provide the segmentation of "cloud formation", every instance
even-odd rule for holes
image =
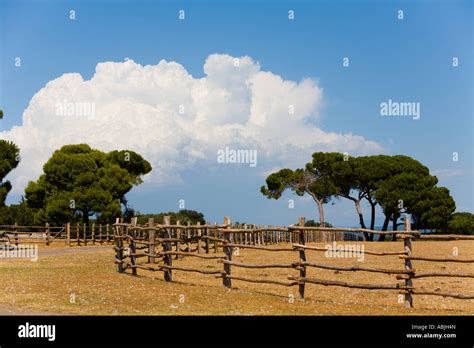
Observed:
[[[324,93],[315,80],[305,79],[299,82],[289,81],[271,72],[261,70],[260,65],[248,56],[237,58],[228,55],[214,54],[208,57],[204,66],[205,77],[195,78],[179,63],[162,60],[157,64],[143,66],[131,60],[123,62],[106,62],[97,64],[94,76],[85,81],[79,73],[67,73],[47,83],[45,87],[35,94],[23,114],[22,124],[0,134],[0,138],[14,141],[21,149],[22,162],[9,176],[16,194],[23,192],[28,181],[37,179],[45,162],[55,150],[66,144],[85,143],[105,151],[116,149],[128,149],[138,152],[151,162],[154,169],[145,180],[150,184],[158,184],[177,178],[181,172],[194,165],[217,165],[216,152],[227,146],[239,149],[254,149],[258,151],[258,175],[270,168],[304,164],[314,151],[337,151],[353,153],[374,153],[382,150],[378,144],[356,135],[325,132],[316,126]]]

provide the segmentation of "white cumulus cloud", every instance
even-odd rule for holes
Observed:
[[[85,143],[102,150],[127,149],[138,152],[151,162],[154,171],[145,178],[148,184],[158,184],[177,178],[182,171],[196,164],[216,165],[216,151],[227,146],[237,149],[254,149],[258,151],[259,174],[271,168],[304,164],[314,151],[346,151],[350,153],[374,153],[382,151],[381,146],[361,136],[325,132],[316,125],[324,92],[315,80],[289,81],[269,71],[262,71],[260,65],[248,56],[235,58],[228,55],[214,54],[208,57],[204,65],[205,77],[195,78],[179,63],[162,60],[157,64],[143,66],[129,59],[124,62],[105,62],[97,64],[94,76],[85,81],[79,73],[67,73],[50,82],[34,95],[23,115],[22,124],[0,133],[0,138],[14,141],[21,149],[21,163],[9,176],[14,186],[14,194],[22,193],[29,180],[36,180],[42,170],[42,166],[55,150],[66,144]],[[94,113],[83,112],[88,106]],[[66,111],[73,104],[71,115]]]

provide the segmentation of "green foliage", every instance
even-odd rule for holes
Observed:
[[[468,234],[474,234],[474,214],[467,212],[457,212],[452,215],[448,225],[449,229],[455,229],[457,233]],[[450,231],[453,232],[455,231]]]
[[[9,206],[5,206],[0,208],[0,225],[12,225],[16,223],[21,226],[30,226],[34,224],[34,214],[35,212],[32,208],[28,207],[27,203],[22,196],[22,198],[19,204],[13,204]]]
[[[279,199],[285,189],[290,188],[300,194],[301,194],[301,190],[299,190],[300,172],[286,168],[278,171],[278,172],[270,174],[267,178],[266,181],[267,186],[261,186],[261,193],[269,198]]]
[[[27,202],[29,206],[36,209],[35,218],[35,223],[43,223],[47,221],[53,224],[60,224],[81,219],[85,223],[89,223],[89,216],[96,215],[98,223],[114,222],[114,218],[121,216],[122,204],[127,211],[125,195],[133,186],[141,183],[141,176],[152,170],[150,164],[139,155],[131,151],[114,151],[110,153],[106,153],[90,148],[86,143],[76,145],[67,145],[56,151],[43,167],[44,172],[36,182],[30,182],[25,190]]]
[[[6,196],[12,188],[10,181],[4,181],[4,179],[10,172],[12,170],[18,166],[19,162],[19,149],[14,143],[4,140],[0,140],[0,207],[5,205]]]
[[[163,217],[169,215],[171,220],[171,223],[174,224],[179,220],[183,224],[190,222],[193,226],[199,222],[204,225],[206,222],[202,213],[192,210],[188,210],[184,209],[177,212],[167,212],[155,214],[137,214],[138,219],[137,220],[137,224],[146,224],[149,218],[154,218],[154,223],[163,223]]]
[[[354,179],[355,183],[353,187],[361,192],[363,197],[368,198],[372,197],[374,192],[379,188],[381,184],[393,174],[390,156],[382,155],[377,155],[375,156],[364,156],[351,158],[351,162],[353,163],[354,173]]]
[[[407,211],[411,214],[415,222],[415,228],[428,228],[432,229],[447,227],[452,215],[456,208],[455,203],[448,189],[444,187],[431,187],[420,192],[418,200],[408,207]]]
[[[7,194],[11,191],[12,187],[11,183],[7,180],[4,180],[7,175],[15,168],[19,165],[19,148],[13,143],[9,141],[0,140],[0,224],[10,224],[7,222],[14,220],[13,212],[7,207],[5,205]],[[4,111],[0,110],[0,119],[3,119],[3,112]]]
[[[301,197],[308,193],[318,205],[320,224],[324,223],[324,210],[323,205],[329,202],[333,196],[337,194],[339,189],[331,176],[332,167],[334,163],[343,159],[343,155],[338,153],[325,153],[319,152],[313,154],[312,162],[306,164],[305,168],[293,170],[286,168],[278,171],[269,175],[266,180],[266,186],[262,186],[260,192],[268,198],[279,199],[284,191],[288,188]]]
[[[306,164],[305,169],[305,173],[310,173],[302,176],[308,180],[309,176],[309,184],[304,183],[308,188],[309,193],[314,195],[325,203],[329,202],[332,196],[333,196],[339,192],[339,188],[336,183],[332,175],[335,164],[343,162],[343,155],[339,153],[328,153],[318,152],[312,154],[312,162]]]
[[[135,184],[141,184],[141,176],[143,173],[147,173],[152,170],[151,166],[149,162],[143,160],[141,156],[134,152],[122,150],[123,151],[115,151],[108,152],[107,156],[107,160],[113,163],[117,164],[122,168],[127,170],[137,181]]]
[[[308,227],[333,227],[333,225],[331,223],[325,222],[321,225],[320,223],[315,221],[316,220],[308,220],[305,222],[305,226]]]
[[[446,226],[452,213],[455,211],[455,204],[450,194],[448,189],[441,187],[435,187],[438,181],[436,177],[429,174],[429,169],[416,160],[406,156],[393,156],[386,162],[390,170],[390,176],[381,183],[375,194],[378,203],[381,205],[386,216],[390,216],[396,225],[396,219],[403,213],[411,214],[413,218],[416,228],[437,228]]]

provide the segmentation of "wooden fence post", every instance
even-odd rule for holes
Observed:
[[[137,268],[135,267],[136,265],[136,246],[134,238],[134,236],[131,236],[130,245],[129,244],[130,252],[130,260],[132,271],[132,275],[137,276]]]
[[[202,231],[201,229],[197,229],[197,253],[200,254],[200,248],[201,250],[200,244],[202,235]],[[197,226],[200,226],[201,224],[201,223],[199,220],[197,223]]]
[[[130,227],[133,227],[127,232],[129,232],[129,236],[131,232],[131,235],[134,239],[139,237],[139,233],[141,232],[134,228],[135,227],[136,227],[138,223],[138,217],[134,217],[133,215],[130,220]]]
[[[102,224],[99,224],[99,242],[101,246],[103,242],[102,229]]]
[[[209,247],[210,241],[209,243],[209,238],[206,238],[205,241],[206,254],[209,254]],[[210,237],[210,230],[207,226],[205,229],[205,231],[206,237]],[[209,225],[208,221],[207,223],[206,221],[206,225]]]
[[[110,226],[108,223],[106,226],[106,242],[107,244],[110,240]]]
[[[176,222],[177,229],[176,227],[176,238],[180,240],[182,232],[181,229],[178,227],[181,226],[181,222],[182,221],[178,220]],[[180,252],[181,250],[181,244],[178,240],[176,243],[175,250],[176,252]],[[178,259],[179,257],[178,253],[176,256],[175,254],[175,259]]]
[[[156,251],[155,246],[155,231],[154,229],[150,229],[149,231],[148,229],[148,242],[150,243],[148,248],[148,252],[149,254],[154,255]],[[148,219],[148,227],[153,228],[154,226],[154,219],[153,217]],[[148,263],[155,263],[155,257],[150,257],[149,255],[148,259]]]
[[[406,235],[403,239],[404,245],[404,249],[407,253],[407,257],[412,255],[412,243],[411,239],[412,239],[410,235]],[[411,290],[405,288],[405,305],[408,309],[413,307],[413,300]],[[411,222],[408,217],[405,217],[404,222],[404,228],[405,232],[411,232]],[[404,262],[405,262],[405,270],[412,270],[413,268],[411,259],[406,258]],[[410,272],[405,280],[405,286],[413,286],[413,282],[411,278],[411,274]]]
[[[216,238],[214,241],[214,253],[218,253],[218,239],[217,241],[218,236],[218,232],[217,228],[216,229],[215,227],[214,232],[213,234],[215,239]],[[215,226],[216,228],[217,223],[215,222],[214,222],[214,228]]]
[[[136,217],[132,217],[131,220],[130,227],[132,228],[128,230],[134,231],[132,233],[132,237],[134,237],[138,236],[137,234],[137,230],[134,228],[137,226],[138,218]],[[130,235],[130,232],[129,233]]]
[[[164,268],[164,277],[165,281],[170,282],[172,281],[172,269],[170,268]],[[172,267],[172,256],[169,254],[165,254],[164,259],[164,264],[167,266]],[[165,253],[171,251],[172,247],[171,246],[171,242],[166,240],[163,244],[163,250]],[[164,216],[163,219],[163,224],[166,225],[171,225],[171,217],[169,216]],[[171,239],[171,228],[166,228],[165,238]]]
[[[228,243],[232,243],[233,242],[233,238],[232,233],[225,233],[224,231],[224,238],[226,241],[224,242],[224,246],[225,260],[231,262],[232,260],[232,247],[227,245]],[[231,288],[232,284],[231,279],[227,277],[231,275],[231,265],[227,263],[224,263],[223,284],[226,288]],[[225,215],[224,220],[224,225],[230,225],[230,217]]]
[[[191,241],[190,243],[191,235],[191,229],[187,229],[182,232],[186,231],[186,235],[188,239],[187,246],[187,252],[191,252]],[[191,222],[189,220],[186,225],[189,226],[191,226]]]
[[[50,227],[49,223],[46,223],[46,245],[49,246],[50,244]]]
[[[87,226],[84,222],[83,227],[83,238],[85,246],[87,246]]]
[[[114,238],[115,242],[116,260],[119,274],[124,272],[123,265],[123,240],[120,235],[119,230],[120,227],[116,226],[114,228],[114,236],[117,238]],[[117,218],[115,223],[119,223],[119,218]],[[79,234],[79,229],[78,231],[78,236]]]
[[[70,248],[71,244],[70,240],[71,238],[71,226],[69,222],[66,225],[66,246],[69,246]]]
[[[305,286],[305,282],[301,281],[299,284],[299,293],[301,298],[304,299]],[[303,229],[299,231],[299,244],[304,245],[305,245],[305,232]],[[300,262],[306,262],[305,249],[301,248],[299,251]],[[306,266],[302,265],[301,264],[300,274],[300,278],[305,278],[306,276]],[[299,221],[299,226],[304,226],[305,224],[305,218],[300,216]]]
[[[246,231],[244,234],[244,243],[245,245],[249,244],[248,241],[248,234]],[[244,229],[247,229],[247,224],[244,224]]]
[[[92,244],[95,245],[95,223],[93,223],[91,229],[91,234]]]

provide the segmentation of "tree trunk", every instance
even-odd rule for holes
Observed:
[[[360,200],[354,200],[356,211],[359,217],[359,221],[361,228],[366,229],[366,227],[363,216],[362,210],[360,204]],[[364,236],[367,241],[372,241],[373,239],[373,235],[368,233],[364,232]]]
[[[84,224],[89,225],[89,213],[88,211],[84,211],[82,212],[83,216],[83,223],[86,223]]]
[[[395,214],[394,212],[393,219],[392,230],[395,231],[399,230],[398,229],[398,225],[397,223],[399,216],[399,214]],[[396,241],[396,237],[394,234],[392,237],[392,241]]]
[[[373,203],[369,201],[369,202],[371,206],[371,220],[370,229],[373,230],[374,230],[375,226],[375,217],[376,203]]]
[[[318,207],[319,217],[320,222],[320,226],[323,226],[324,224],[324,208],[323,206],[324,202],[324,198],[322,199],[318,199],[316,195],[309,191],[306,191],[313,199],[316,203]]]
[[[390,220],[390,215],[385,215],[385,219],[383,224],[382,231],[387,231]],[[380,235],[379,240],[380,241],[384,241],[385,239],[385,235]]]
[[[320,226],[323,227],[324,225],[324,215],[323,200],[316,200],[318,207],[319,214]]]
[[[356,211],[359,217],[359,221],[361,228],[366,228],[363,216],[362,210],[360,204],[360,200],[355,200],[355,205]]]

